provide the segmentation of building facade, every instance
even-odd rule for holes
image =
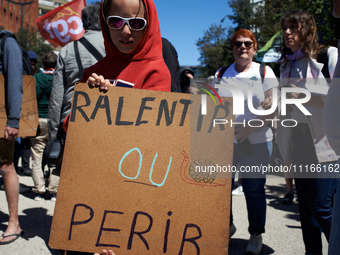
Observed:
[[[39,7],[38,0],[0,0],[0,25],[1,29],[10,31],[14,33],[18,32],[20,28],[25,28],[31,31],[36,31],[35,20],[38,16],[39,11]]]
[[[70,1],[65,0],[57,0],[53,1],[49,0],[0,0],[0,28],[4,30],[8,30],[14,33],[18,32],[20,28],[24,28],[30,31],[38,31],[35,23],[35,19],[59,6]]]

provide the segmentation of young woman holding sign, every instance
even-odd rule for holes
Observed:
[[[162,42],[159,23],[156,8],[152,0],[103,0],[101,4],[100,15],[106,53],[106,56],[96,64],[87,69],[83,74],[82,81],[87,83],[91,86],[98,86],[103,90],[108,90],[110,86],[120,86],[163,91],[170,91],[171,79],[169,71],[164,61],[162,54]]]
[[[93,87],[98,87],[102,90],[108,90],[110,86],[120,86],[144,89],[164,91],[170,91],[171,83],[171,77],[162,55],[162,42],[157,12],[156,8],[152,0],[103,0],[101,3],[100,14],[100,20],[104,41],[106,56],[94,65],[85,70],[82,78],[82,82],[86,82]],[[103,250],[102,255],[115,255],[112,251]]]

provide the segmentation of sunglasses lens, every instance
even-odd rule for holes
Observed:
[[[118,29],[122,28],[123,24],[124,24],[124,20],[118,17],[109,17],[108,20],[108,24],[111,28]]]
[[[244,42],[237,41],[234,43],[236,47],[241,47],[241,46],[243,43]]]
[[[129,20],[129,24],[132,30],[133,29],[137,30],[141,30],[145,27],[146,23],[145,25],[145,20],[140,18],[137,18]]]
[[[244,43],[246,47],[251,47],[253,43],[254,42],[247,41]]]
[[[245,47],[248,48],[252,47],[253,43],[252,41],[247,41],[243,42],[239,41],[236,41],[234,44],[235,46],[239,48],[240,47],[241,47],[244,42]]]

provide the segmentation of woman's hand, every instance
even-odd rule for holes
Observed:
[[[296,92],[292,93],[287,93],[288,98],[292,99],[296,99],[305,97],[305,94],[299,92]],[[298,87],[293,84],[289,84],[289,86],[293,88],[297,88]]]
[[[311,99],[307,102],[304,104],[308,105],[323,108],[324,106],[324,100],[323,100],[321,95],[316,95],[318,94],[311,93]],[[298,99],[305,98],[307,94],[298,92],[294,92],[292,93],[287,93],[287,98],[292,99]],[[296,88],[298,87],[293,84],[289,84],[289,87]]]
[[[106,251],[108,250],[103,249],[105,250],[102,250],[102,254],[101,255],[116,255],[112,250]],[[99,253],[95,253],[94,255],[100,255]]]
[[[293,99],[304,98],[306,95],[303,93],[298,92],[294,92],[292,93],[288,93],[286,94],[288,99]],[[284,86],[283,87],[295,88],[299,88],[295,85],[290,83]]]
[[[87,83],[88,83],[90,87],[98,87],[101,89],[99,90],[108,91],[110,86],[112,86],[109,80],[104,78],[102,75],[97,75],[96,73],[92,73],[92,75],[88,78]]]
[[[272,96],[268,96],[270,97],[264,99],[261,103],[262,108],[265,110],[267,110],[271,108],[272,104]]]

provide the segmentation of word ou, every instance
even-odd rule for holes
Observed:
[[[140,173],[142,165],[143,157],[141,152],[139,148],[134,148],[132,149],[126,153],[124,155],[121,159],[119,165],[119,173],[125,178],[133,180],[137,179]],[[137,173],[135,177],[130,177],[125,175],[122,171],[122,164],[126,157],[133,151],[137,151],[139,155],[139,164]],[[166,180],[169,173],[172,160],[172,157],[170,156],[169,162],[165,176],[163,180],[160,184],[155,183],[152,179],[152,176],[154,167],[158,154],[156,153],[151,166],[150,170],[149,179],[152,184],[158,187],[159,187],[163,186]]]
[[[308,102],[311,97],[311,93],[308,89],[300,88],[281,87],[281,115],[286,115],[286,108],[288,104],[296,105],[297,108],[301,110],[301,112],[307,116],[313,115],[301,104]],[[250,112],[256,115],[264,116],[274,113],[278,105],[278,89],[273,87],[272,104],[271,109],[265,110],[259,110],[254,108],[253,103],[253,99],[252,90],[248,90],[247,101]],[[227,87],[230,91],[232,95],[233,101],[233,115],[244,115],[244,103],[245,99],[242,90],[236,87]],[[201,103],[202,105],[201,112],[202,116],[207,114],[207,95],[202,93],[201,98]],[[288,99],[287,96],[288,93],[302,93],[307,96],[303,98],[293,99]]]
[[[271,122],[271,127],[273,128],[275,127],[274,123],[275,121],[279,123],[280,119],[265,119],[265,121],[264,121],[260,119],[253,119],[247,121],[247,123],[245,119],[241,122],[234,122],[233,120],[221,119],[214,119],[213,122],[213,127],[215,127],[217,125],[223,125],[228,124],[229,120],[230,122],[230,127],[232,127],[236,125],[241,125],[244,127],[248,126],[251,127],[262,127],[268,124],[264,122]],[[285,119],[280,122],[281,126],[286,127],[293,127],[297,126],[298,122],[296,120],[292,119]],[[258,124],[257,125],[254,123],[258,122]]]
[[[72,16],[66,21],[62,19],[48,23],[45,24],[43,28],[48,32],[51,39],[54,39],[56,36],[61,42],[65,43],[70,41],[70,34],[76,35],[81,33],[83,31],[83,27],[82,20],[78,17],[76,16]],[[70,28],[68,27],[74,24],[71,23],[75,23],[76,27],[75,29],[73,28],[68,29]],[[63,28],[61,29],[63,30],[59,31],[59,27]]]

